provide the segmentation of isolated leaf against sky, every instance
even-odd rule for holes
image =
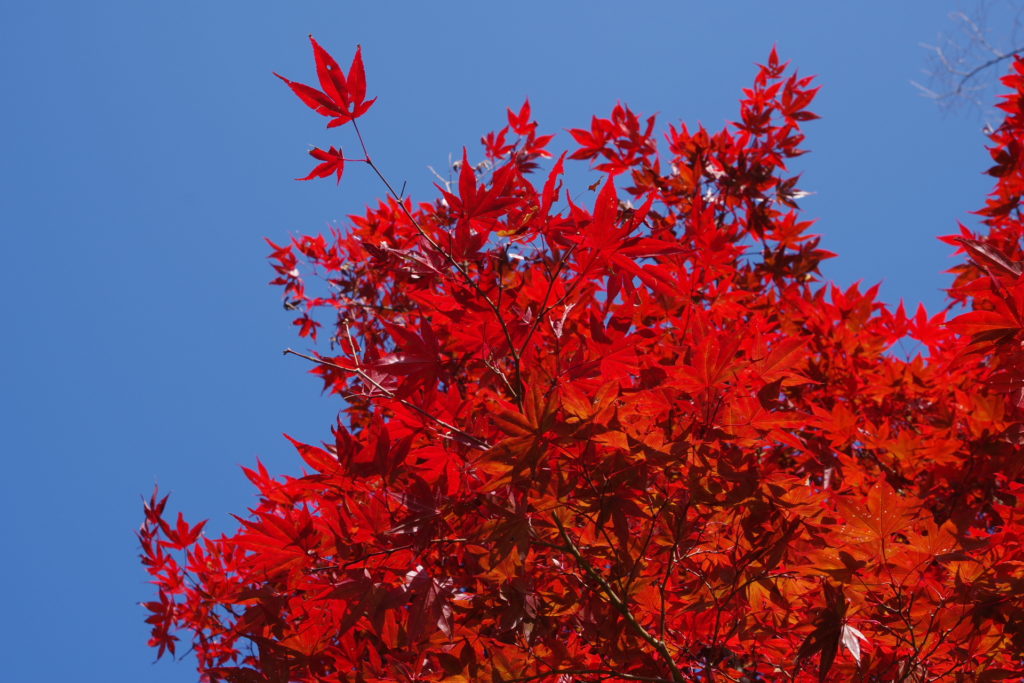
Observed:
[[[331,146],[327,151],[316,148],[310,151],[310,156],[322,162],[315,167],[308,175],[297,180],[309,180],[315,178],[322,178],[331,176],[332,174],[337,176],[337,182],[339,185],[343,174],[346,159],[344,157],[342,151]]]
[[[328,127],[336,127],[358,118],[367,112],[377,98],[365,101],[366,89],[365,75],[360,46],[356,51],[347,77],[330,54],[320,46],[311,35],[310,40],[313,47],[317,73],[322,90],[318,90],[307,85],[295,82],[275,73],[277,77],[284,81],[305,104],[318,113],[331,118]]]

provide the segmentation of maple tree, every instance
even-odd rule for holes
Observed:
[[[344,406],[330,440],[318,446],[291,440],[308,469],[303,476],[273,476],[262,464],[244,471],[260,494],[234,534],[210,538],[153,492],[138,538],[158,596],[146,605],[158,654],[179,652],[182,635],[191,643],[203,680],[241,683],[303,681],[1024,681],[1024,475],[1024,261],[1020,202],[1024,189],[1024,60],[1006,80],[1005,123],[991,136],[995,189],[980,212],[984,228],[941,238],[964,253],[943,312],[907,311],[878,302],[877,287],[840,289],[819,282],[819,264],[829,257],[796,206],[801,193],[786,163],[800,154],[816,88],[772,53],[743,97],[738,121],[719,131],[670,125],[660,150],[653,116],[644,120],[624,105],[570,134],[575,145],[554,159],[527,102],[487,137],[479,164],[464,150],[457,177],[427,203],[398,196],[368,153],[356,121],[370,109],[360,51],[346,74],[314,40],[319,89],[283,79],[306,105],[352,132],[363,156],[349,159],[337,147],[310,152],[318,164],[306,178],[342,176],[346,161],[366,165],[383,180],[389,194],[343,231],[272,244],[271,260],[301,338],[330,340],[318,354],[298,353]],[[562,188],[566,161],[585,161],[602,176],[590,195]],[[890,349],[902,338],[916,340],[922,352],[902,359]]]

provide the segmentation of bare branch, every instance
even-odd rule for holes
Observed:
[[[929,65],[925,72],[927,84],[910,81],[924,96],[934,100],[945,109],[965,102],[988,117],[995,102],[994,90],[1002,73],[1000,65],[1024,51],[1024,42],[1019,37],[1024,21],[1024,4],[1017,0],[979,0],[969,12],[957,11],[949,15],[955,29],[939,35],[935,44],[921,44],[929,53]]]

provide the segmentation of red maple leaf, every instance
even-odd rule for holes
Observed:
[[[377,99],[365,100],[366,90],[365,72],[361,54],[361,47],[358,46],[347,77],[332,56],[310,35],[310,40],[313,46],[316,68],[322,90],[318,90],[307,85],[292,81],[274,72],[276,76],[286,83],[304,103],[318,113],[331,118],[328,127],[340,126],[365,114]]]
[[[312,149],[308,154],[323,163],[318,164],[307,176],[296,180],[309,180],[315,178],[324,178],[336,173],[337,181],[339,184],[342,177],[346,160],[343,155],[342,150],[331,146],[327,151],[317,148]]]

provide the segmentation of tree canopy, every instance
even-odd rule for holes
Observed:
[[[272,243],[271,262],[300,336],[321,345],[303,354],[327,391],[345,401],[330,438],[318,445],[291,440],[307,469],[302,476],[276,476],[260,464],[244,471],[260,495],[232,535],[210,538],[153,492],[138,537],[158,596],[146,605],[158,654],[193,648],[203,680],[245,683],[412,681],[1022,681],[1024,642],[1023,510],[1024,264],[1020,202],[1024,187],[1024,62],[1016,61],[1001,107],[1007,119],[991,136],[995,187],[980,211],[984,228],[941,238],[963,254],[944,311],[909,311],[877,301],[877,287],[822,285],[818,266],[829,257],[799,209],[799,179],[787,166],[802,150],[816,88],[772,53],[743,94],[737,120],[718,132],[675,123],[656,136],[657,123],[622,106],[576,130],[563,153],[533,118],[529,102],[507,112],[507,125],[481,139],[482,151],[463,150],[456,177],[427,202],[399,196],[372,158],[357,123],[371,108],[360,51],[346,72],[313,40],[318,89],[281,77],[302,102],[352,135],[345,148],[314,149],[311,178],[343,177],[346,165],[360,164],[380,177],[387,195],[340,231]],[[567,190],[565,164],[586,163],[603,176],[593,187]],[[913,356],[894,352],[900,339],[916,345]]]

